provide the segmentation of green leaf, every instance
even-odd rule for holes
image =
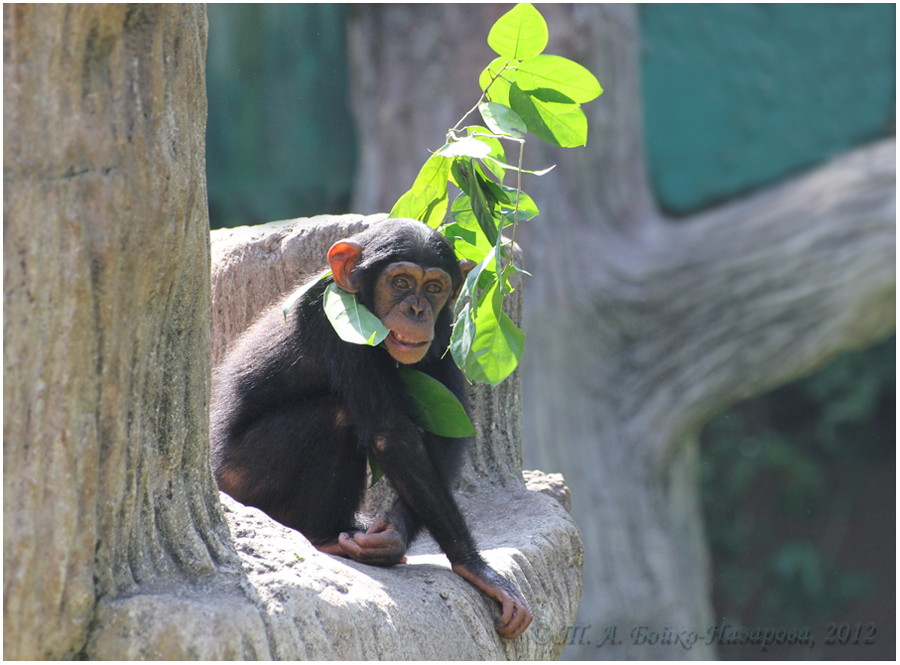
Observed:
[[[528,276],[532,276],[530,273],[510,262],[503,271],[502,275],[504,292],[507,293],[511,293],[515,290],[509,281],[510,277],[520,273]]]
[[[459,259],[471,259],[478,263],[486,256],[493,246],[484,235],[477,223],[472,211],[468,195],[460,192],[451,207],[451,216],[455,221],[443,228],[443,234],[454,244],[454,248]]]
[[[480,244],[476,237],[483,237],[474,214],[471,207],[471,202],[469,197],[465,192],[461,192],[454,200],[450,208],[450,215],[458,227],[457,231],[467,231],[471,233],[462,235],[466,240],[476,245]],[[449,229],[445,228],[444,233],[446,237],[451,237],[449,233]],[[485,243],[489,247],[491,243]]]
[[[452,157],[465,156],[478,159],[482,159],[491,154],[491,146],[476,137],[468,136],[446,144],[434,154],[449,158]]]
[[[474,301],[475,289],[483,272],[485,272],[494,261],[496,253],[496,246],[492,246],[488,253],[468,274],[454,308],[454,314],[457,315],[457,322],[459,319],[458,313],[463,302],[467,297]]]
[[[498,185],[489,179],[473,159],[465,157],[455,158],[451,170],[455,184],[468,195],[472,213],[480,228],[491,244],[495,244],[498,236],[497,223],[493,215],[493,210],[498,202],[498,196],[505,198],[505,194]],[[459,221],[466,223],[466,216],[459,216]]]
[[[458,259],[466,259],[474,261],[476,264],[484,259],[491,246],[484,247],[476,245],[461,237],[454,238],[454,250]],[[484,238],[480,233],[477,238]]]
[[[443,221],[446,214],[448,199],[447,184],[451,162],[436,153],[426,161],[413,184],[412,188],[400,198],[389,213],[389,218],[409,218],[421,221],[436,229]]]
[[[463,369],[466,367],[471,347],[476,331],[471,302],[467,302],[462,309],[454,324],[453,331],[451,338],[450,349],[452,356],[458,367]]]
[[[479,77],[479,85],[486,94],[488,100],[508,106],[509,92],[510,85],[515,81],[516,71],[519,60],[502,57],[498,57],[489,64],[482,72]]]
[[[484,194],[491,211],[492,215],[496,214],[495,210],[498,204],[511,203],[509,196],[503,186],[497,183],[488,176],[481,162],[478,162],[473,164],[476,174],[476,181]]]
[[[575,62],[564,57],[552,55],[540,55],[521,62],[516,73],[515,83],[522,91],[552,90],[564,95],[576,103],[586,103],[598,97],[603,91],[597,79],[587,69]]]
[[[359,302],[355,294],[348,293],[340,289],[336,284],[332,282],[325,291],[324,306],[326,316],[341,339],[350,343],[364,345],[375,346],[383,342],[390,332],[374,314]]]
[[[501,312],[500,317],[497,321],[497,328],[496,332],[485,331],[484,338],[491,340],[490,354],[479,356],[478,361],[485,373],[487,383],[493,386],[498,385],[510,375],[517,367],[524,352],[525,333],[518,328],[507,314]],[[477,335],[472,347],[477,351],[480,341]]]
[[[477,106],[481,115],[488,127],[493,133],[511,136],[518,138],[524,137],[527,130],[525,123],[514,111],[507,106],[494,102],[482,102]]]
[[[474,161],[470,160],[468,162],[470,187],[469,194],[473,212],[480,228],[491,243],[495,243],[499,234],[492,210],[486,195],[486,190],[479,181],[475,168]]]
[[[481,161],[490,168],[491,164],[503,170],[519,171],[520,170],[517,166],[513,166],[499,161],[490,157],[488,157]],[[532,171],[525,169],[521,169],[522,173],[540,176],[544,175],[554,169],[555,165],[539,171]],[[491,168],[491,172],[496,174],[496,170]]]
[[[502,303],[502,293],[499,283],[495,283],[488,292],[484,294],[482,303],[478,306],[475,316],[475,332],[463,370],[470,380],[497,385],[515,370],[524,350],[524,334],[501,309]]]
[[[541,53],[547,45],[549,35],[547,25],[541,14],[529,3],[520,3],[497,20],[490,30],[487,40],[489,46],[501,56],[520,59],[533,57]]]
[[[327,270],[315,280],[311,280],[296,290],[285,302],[283,309],[285,323],[287,323],[287,317],[289,312],[293,307],[310,289],[324,281],[328,278],[332,276],[331,270]]]
[[[472,125],[465,128],[467,135],[474,136],[478,140],[488,145],[491,149],[489,155],[494,158],[502,161],[505,160],[505,150],[501,141],[497,138],[486,135],[492,133],[485,127],[477,125]]]
[[[468,275],[455,310],[460,312],[455,320],[450,349],[456,364],[461,367],[468,379],[497,385],[505,379],[517,366],[524,349],[524,335],[501,309],[504,290],[493,273],[483,293],[476,299],[474,294],[476,285],[488,272],[487,267],[492,264],[497,250],[496,245],[485,258]],[[509,268],[504,272],[514,272],[514,268]]]
[[[454,313],[459,310],[459,305],[467,299],[471,299],[480,290],[487,289],[497,279],[496,272],[496,263],[489,260],[484,269],[473,284],[471,289],[467,291],[463,288],[454,308]],[[485,260],[491,252],[496,252],[496,247],[489,246],[486,250],[481,246],[474,245],[461,238],[457,238],[455,248],[458,257],[472,260],[478,264]]]
[[[516,215],[517,219],[512,218],[514,217],[516,194],[516,189],[504,186],[503,188],[508,194],[512,202],[508,204],[501,203],[500,212],[504,219],[509,223],[528,221],[538,216],[539,210],[531,197],[524,192],[519,192],[518,210]]]
[[[475,430],[462,404],[452,392],[439,381],[420,371],[400,366],[399,371],[409,394],[416,406],[418,418],[416,423],[424,429],[437,435],[452,438],[460,438],[475,435]]]
[[[489,135],[493,133],[485,127],[474,125],[466,128],[468,135],[489,146],[490,150],[489,154],[481,159],[481,163],[484,165],[502,182],[504,174],[502,168],[496,166],[496,160],[502,161],[505,160],[505,152],[502,143],[499,139]]]
[[[525,122],[529,132],[549,143],[562,147],[575,147],[585,145],[587,140],[587,120],[579,105],[559,93],[545,89],[524,92],[516,84],[510,88],[510,100],[511,106]]]

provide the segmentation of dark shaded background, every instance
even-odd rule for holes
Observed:
[[[870,350],[841,357],[822,372],[734,408],[710,422],[703,433],[703,494],[714,572],[714,601],[718,620],[750,626],[810,626],[822,637],[828,622],[877,625],[877,653],[867,649],[867,656],[894,659],[896,598],[895,339]],[[852,147],[895,132],[895,5],[647,5],[641,9],[646,140],[651,178],[660,205],[669,215],[687,215],[814,166]],[[325,213],[346,213],[354,181],[356,146],[348,103],[345,19],[352,6],[319,4],[287,5],[209,5],[207,168],[211,225],[215,228]],[[747,650],[722,648],[722,658],[805,658],[798,649]],[[852,643],[828,649],[827,657],[857,659]]]

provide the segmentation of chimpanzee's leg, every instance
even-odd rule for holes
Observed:
[[[273,410],[261,417],[241,435],[232,437],[214,456],[214,471],[220,488],[242,503],[260,508],[276,520],[302,533],[318,546],[336,541],[340,533],[356,530],[355,518],[365,487],[366,456],[359,448],[356,430],[341,403],[332,398],[321,398],[299,408],[295,405]]]

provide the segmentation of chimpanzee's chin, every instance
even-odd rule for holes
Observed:
[[[421,361],[427,353],[427,348],[426,351],[410,353],[411,352],[403,353],[389,350],[391,356],[398,362],[404,365],[413,365]]]

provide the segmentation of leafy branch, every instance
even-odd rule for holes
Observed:
[[[394,205],[389,216],[417,219],[438,230],[453,243],[457,256],[477,263],[469,274],[454,310],[455,322],[449,351],[468,379],[497,385],[516,369],[524,349],[524,334],[502,310],[504,297],[513,291],[509,278],[524,271],[515,264],[512,250],[518,223],[536,218],[540,210],[522,188],[522,174],[542,176],[554,167],[534,172],[522,169],[526,133],[560,147],[575,147],[587,144],[587,120],[580,106],[603,93],[595,77],[582,66],[561,56],[542,54],[550,38],[545,20],[529,2],[516,5],[493,25],[486,41],[498,55],[478,77],[483,93],[477,102],[447,133],[446,142],[424,164],[412,186]],[[517,166],[507,164],[503,141],[519,145]],[[462,127],[477,110],[484,124]],[[507,186],[503,180],[508,172],[515,172],[515,186]],[[460,191],[450,203],[449,185]]]
[[[445,144],[426,161],[410,189],[394,205],[389,216],[417,219],[436,229],[451,241],[458,257],[475,261],[454,307],[455,320],[449,351],[468,379],[497,385],[515,370],[524,350],[524,334],[502,310],[504,297],[513,291],[509,278],[524,271],[515,264],[512,249],[518,223],[534,219],[540,212],[531,197],[522,190],[522,174],[541,176],[552,170],[529,171],[522,168],[526,133],[563,148],[587,144],[587,119],[579,106],[603,93],[598,82],[585,68],[563,57],[543,54],[548,42],[547,22],[530,3],[518,4],[492,26],[487,42],[498,55],[478,77],[483,92],[474,106],[448,131]],[[351,294],[344,292],[331,282],[328,270],[290,295],[283,307],[286,323],[289,310],[311,289],[321,289],[325,314],[339,336],[346,342],[374,346],[382,342],[390,331]],[[475,434],[464,407],[447,387],[420,371],[402,367],[399,374],[416,404],[418,425],[429,431],[452,439]],[[508,165],[502,141],[519,145],[517,166]],[[374,484],[381,475],[376,459],[369,455]],[[462,126],[477,111],[485,125]],[[515,172],[515,187],[504,184],[505,175]],[[450,203],[449,185],[460,191]]]

